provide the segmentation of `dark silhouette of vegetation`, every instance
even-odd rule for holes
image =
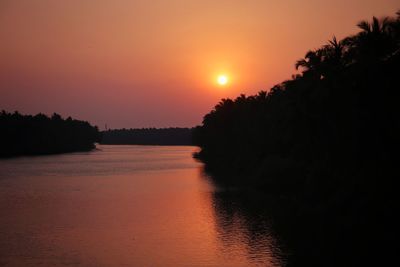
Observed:
[[[202,125],[195,128],[193,135],[194,143],[202,148],[195,156],[204,162],[206,170],[217,184],[248,188],[257,188],[291,201],[291,207],[280,212],[286,214],[277,219],[290,235],[288,241],[296,256],[292,266],[364,266],[368,264],[383,266],[395,258],[393,233],[397,227],[394,219],[399,201],[395,190],[398,177],[397,162],[399,150],[400,116],[398,100],[400,65],[400,13],[394,18],[373,19],[371,23],[366,21],[358,23],[361,32],[340,40],[334,38],[321,48],[307,52],[304,58],[297,61],[295,66],[302,72],[275,86],[268,92],[261,92],[253,96],[242,95],[233,100],[223,99],[204,117]],[[323,256],[323,260],[313,256],[306,257],[314,253]],[[312,239],[313,245],[306,241]]]
[[[141,129],[118,129],[103,131],[101,144],[121,144],[144,145],[192,145],[192,128],[143,128]]]
[[[277,183],[304,183],[306,178],[320,172],[336,177],[368,169],[377,169],[392,162],[397,151],[396,147],[400,124],[398,118],[399,112],[397,94],[399,87],[397,80],[400,56],[399,18],[385,18],[381,20],[374,18],[372,23],[364,22],[359,23],[362,32],[339,41],[335,38],[322,48],[308,52],[305,57],[296,63],[296,67],[301,69],[302,73],[274,87],[268,92],[263,91],[253,97],[242,95],[233,100],[224,98],[209,114],[205,115],[202,126],[197,127],[194,132],[194,142],[202,148],[196,156],[207,163],[207,167],[216,171],[242,173],[249,179],[249,171],[260,183],[270,186]],[[284,181],[276,178],[282,174],[295,174],[297,180]]]
[[[29,155],[52,154],[79,151],[87,151],[95,148],[94,143],[99,140],[99,133],[97,127],[91,126],[88,122],[75,120],[70,117],[64,119],[59,115],[55,113],[50,117],[43,114],[38,114],[34,116],[28,115],[22,115],[17,112],[9,113],[3,110],[0,114],[0,157],[9,157],[23,155]]]

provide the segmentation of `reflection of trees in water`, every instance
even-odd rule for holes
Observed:
[[[204,117],[202,125],[194,129],[194,142],[202,148],[196,155],[214,173],[213,180],[219,184],[234,185],[264,190],[276,196],[285,196],[291,203],[283,206],[267,201],[256,201],[247,205],[249,199],[240,200],[239,208],[231,203],[217,205],[216,216],[224,222],[220,224],[223,231],[229,231],[229,219],[236,230],[235,220],[245,229],[251,243],[255,233],[263,232],[257,226],[259,211],[253,213],[252,208],[262,206],[275,206],[273,214],[276,223],[274,229],[294,253],[288,263],[294,266],[390,266],[397,260],[395,246],[387,245],[398,241],[392,233],[397,230],[398,196],[396,183],[398,179],[398,137],[400,133],[398,99],[398,71],[400,64],[400,11],[396,17],[378,19],[374,17],[371,22],[365,21],[358,24],[361,31],[339,41],[335,38],[321,48],[310,51],[295,64],[302,69],[301,74],[272,88],[269,92],[262,92],[252,96],[241,95],[235,99],[223,99]]]
[[[248,258],[255,263],[264,263],[273,266],[280,266],[282,254],[273,234],[271,230],[271,223],[265,211],[258,209],[255,203],[248,202],[248,199],[236,192],[222,191],[217,191],[212,194],[212,199],[215,215],[215,220],[217,228],[218,236],[222,243],[222,245],[230,250],[236,251],[245,248]]]
[[[255,264],[263,264],[269,266],[282,266],[282,254],[271,229],[271,225],[272,221],[266,210],[261,209],[259,204],[253,203],[253,199],[234,191],[217,191],[212,194],[212,201],[214,209],[216,226],[219,240],[221,241],[222,247],[228,253],[238,254],[244,252],[250,261]]]
[[[393,245],[396,239],[391,233],[397,229],[394,217],[394,201],[389,202],[385,199],[372,198],[368,195],[350,195],[343,199],[344,204],[333,202],[328,210],[326,203],[292,199],[272,196],[255,191],[229,189],[223,190],[217,190],[212,193],[212,202],[218,239],[228,255],[235,252],[245,254],[253,264],[264,266],[362,266],[390,266],[396,259],[396,246]],[[204,174],[205,179],[213,181],[212,177]],[[393,195],[387,199],[398,198]],[[352,206],[345,205],[352,202]]]

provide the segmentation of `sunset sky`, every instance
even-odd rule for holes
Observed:
[[[307,50],[321,46],[334,35],[341,38],[357,31],[356,22],[376,16],[393,16],[400,7],[399,0],[235,0],[67,0],[0,0],[0,110],[12,111],[17,110],[24,114],[49,113],[57,112],[62,115],[87,120],[103,129],[106,122],[110,128],[193,126],[201,123],[202,117],[223,97],[234,97],[241,93],[253,94],[291,77],[295,61],[303,56]],[[218,75],[227,75],[228,81],[224,86],[217,83]]]

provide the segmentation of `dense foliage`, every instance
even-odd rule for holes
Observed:
[[[123,144],[146,145],[192,145],[192,128],[144,128],[142,129],[118,129],[103,131],[101,144]]]
[[[249,97],[242,95],[233,100],[224,98],[204,119],[202,125],[194,130],[194,142],[202,148],[196,156],[206,163],[206,169],[215,183],[249,189],[253,194],[267,191],[274,200],[257,198],[250,206],[266,207],[283,198],[289,205],[280,204],[272,211],[268,209],[268,214],[275,216],[278,233],[288,242],[293,254],[287,266],[387,266],[397,261],[395,247],[396,238],[393,234],[397,229],[396,218],[399,200],[396,190],[396,183],[399,176],[397,166],[400,130],[400,107],[398,100],[400,65],[400,11],[397,18],[373,19],[372,23],[359,22],[360,32],[339,41],[335,38],[319,49],[308,52],[304,58],[295,63],[301,73],[265,92]]]
[[[238,183],[248,182],[266,186],[270,188],[276,186],[286,190],[304,185],[310,179],[323,176],[337,177],[352,176],[361,176],[360,172],[371,174],[370,171],[380,172],[390,167],[396,153],[400,126],[397,94],[399,89],[398,77],[400,66],[400,15],[396,18],[373,19],[372,23],[362,21],[358,26],[362,29],[359,33],[339,41],[335,38],[319,49],[308,52],[305,57],[296,63],[296,67],[302,70],[300,74],[274,87],[268,92],[261,92],[257,95],[248,97],[242,95],[235,99],[224,99],[209,113],[204,117],[203,125],[195,129],[194,136],[195,143],[202,147],[198,157],[207,163],[207,167],[215,173],[234,174]],[[234,182],[234,176],[223,176],[230,179],[224,182]]]
[[[34,116],[28,115],[22,115],[17,112],[13,113],[8,113],[4,110],[0,114],[0,157],[6,157],[22,155],[26,155],[49,154],[89,150],[94,148],[94,144],[99,138],[99,133],[97,127],[91,126],[88,122],[76,120],[69,117],[65,120],[59,114],[53,114],[51,118],[43,114],[38,114]]]

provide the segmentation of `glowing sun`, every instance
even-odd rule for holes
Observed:
[[[229,80],[227,76],[225,75],[219,75],[217,78],[217,83],[222,86],[226,85],[227,84]]]

